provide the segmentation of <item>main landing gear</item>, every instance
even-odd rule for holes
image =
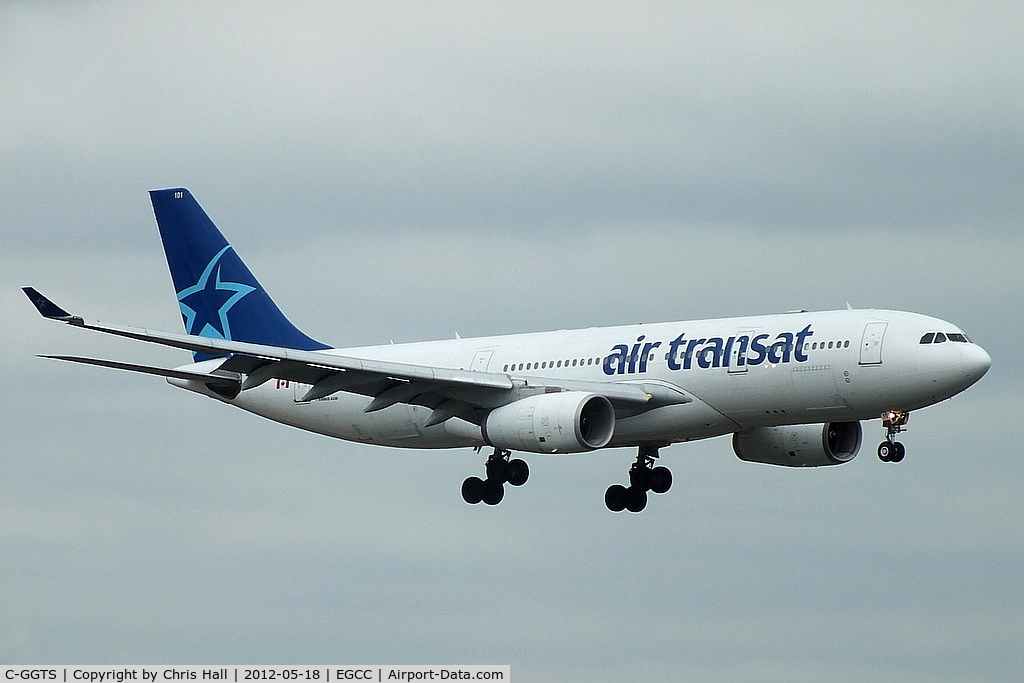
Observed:
[[[905,456],[905,445],[895,440],[896,435],[903,431],[909,419],[909,413],[904,411],[889,411],[882,414],[883,426],[887,429],[886,438],[878,447],[877,454],[880,460],[884,462],[901,462]]]
[[[629,470],[630,485],[628,488],[616,483],[607,489],[604,502],[610,511],[617,512],[627,509],[631,512],[638,513],[646,507],[648,490],[658,494],[666,493],[672,485],[672,473],[665,467],[654,467],[655,460],[658,456],[658,448],[654,446],[640,446],[636,461]]]
[[[486,463],[486,480],[482,480],[478,477],[469,477],[462,484],[462,496],[467,503],[472,504],[483,502],[488,505],[497,505],[503,499],[505,482],[515,486],[521,486],[528,480],[529,470],[527,463],[520,459],[510,459],[511,451],[496,448],[494,452],[488,459]]]

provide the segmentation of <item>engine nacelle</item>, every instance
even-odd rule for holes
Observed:
[[[536,395],[493,409],[482,425],[483,438],[495,448],[538,453],[577,453],[601,448],[608,444],[614,432],[615,418],[613,407],[607,398],[597,394],[571,391]]]
[[[862,441],[862,430],[859,422],[834,422],[823,424],[809,424],[774,427],[762,427],[735,433],[733,437],[733,450],[739,458],[746,461],[794,467],[811,467],[842,464],[850,461],[857,455]]]

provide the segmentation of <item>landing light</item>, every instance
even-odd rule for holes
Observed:
[[[902,411],[888,411],[882,414],[883,424],[884,427],[898,427],[907,424],[909,417],[909,413]]]

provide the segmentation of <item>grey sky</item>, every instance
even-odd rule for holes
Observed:
[[[812,3],[603,3],[431,4],[17,3],[0,4],[0,301],[4,427],[0,448],[0,661],[23,663],[507,663],[521,680],[795,679],[1014,680],[1024,665],[1022,477],[1013,427],[1021,413],[1019,347],[1024,160],[1021,7],[1016,3],[863,3],[841,8]],[[405,452],[348,444],[298,432],[172,389],[156,379],[36,360],[33,354],[67,352],[172,364],[182,355],[59,327],[38,318],[18,288],[28,283],[90,317],[176,330],[180,325],[146,189],[187,185],[292,319],[314,337],[340,345],[854,305],[915,310],[959,323],[994,356],[991,373],[965,395],[912,416],[905,463],[885,466],[871,452],[883,429],[865,422],[865,451],[847,466],[797,472],[739,462],[724,438],[664,450],[677,483],[640,515],[611,515],[602,506],[603,489],[623,479],[633,454],[626,449],[565,458],[530,457],[531,479],[496,508],[469,507],[458,497],[461,480],[484,469],[473,452]]]

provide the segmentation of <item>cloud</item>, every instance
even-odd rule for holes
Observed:
[[[951,231],[979,218],[1004,232],[1022,212],[1012,178],[1022,150],[1014,128],[1024,104],[1020,85],[1001,64],[1020,62],[1021,48],[1011,27],[1020,9],[998,4],[995,11],[876,5],[838,11],[792,5],[757,8],[729,3],[713,8],[600,4],[553,8],[529,3],[511,13],[461,4],[428,7],[311,5],[298,9],[272,3],[246,7],[201,3],[163,7],[97,3],[64,14],[13,8],[0,87],[16,106],[4,113],[3,147],[11,159],[6,179],[18,188],[51,175],[95,176],[88,188],[109,196],[113,187],[209,183],[283,220],[372,223],[376,229],[551,229],[580,231],[594,222],[680,221],[818,231],[880,222],[896,214],[907,227]],[[316,202],[279,200],[300,195],[317,196]]]

